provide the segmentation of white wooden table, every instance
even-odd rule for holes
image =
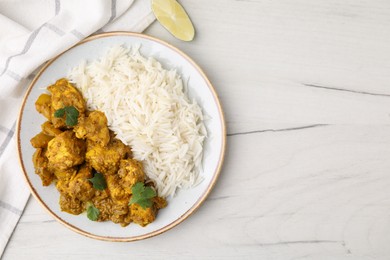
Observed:
[[[154,23],[145,33],[162,39],[180,48],[194,59],[205,71],[217,90],[225,112],[228,131],[228,148],[223,170],[215,189],[197,212],[177,227],[157,237],[133,243],[112,243],[93,240],[74,233],[54,220],[31,198],[3,256],[3,260],[14,259],[390,259],[390,1],[358,0],[299,0],[293,1],[273,0],[181,0],[196,26],[197,36],[192,43],[181,42],[173,38],[158,23]]]

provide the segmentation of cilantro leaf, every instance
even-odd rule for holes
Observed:
[[[142,199],[143,198],[141,198],[138,196],[134,194],[133,193],[131,199],[130,197],[129,205],[136,203]]]
[[[87,216],[90,220],[94,221],[98,221],[97,220],[99,217],[100,212],[99,209],[96,208],[92,203],[88,203],[87,210]]]
[[[65,122],[67,126],[73,126],[77,124],[78,122],[79,111],[73,106],[66,106],[63,108],[59,109],[54,112],[54,116],[57,118],[60,118],[64,116],[65,115],[66,117]]]
[[[136,182],[132,188],[132,193],[138,195],[140,195],[145,189],[144,183],[142,182],[137,182],[137,184]]]
[[[143,209],[150,208],[152,205],[152,201],[149,199],[142,199],[138,201],[137,204],[141,206]]]
[[[62,109],[59,109],[54,112],[54,116],[57,118],[63,117],[65,113],[65,109],[64,108],[60,108]]]
[[[93,188],[94,188],[98,190],[102,190],[106,189],[107,185],[106,181],[103,174],[99,172],[95,172],[93,178],[87,179],[93,184]]]
[[[143,193],[143,197],[147,199],[150,199],[156,196],[156,194],[155,190],[148,186],[149,187],[146,187]]]
[[[150,208],[153,204],[151,199],[157,195],[155,190],[152,188],[148,186],[145,187],[143,182],[137,182],[132,188],[132,196],[129,202],[129,205],[136,203],[136,204],[140,205],[143,209]]]
[[[66,125],[71,126],[73,126],[77,124],[78,122],[79,111],[73,106],[67,106],[66,108],[65,106],[66,118]]]

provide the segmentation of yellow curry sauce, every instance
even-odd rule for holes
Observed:
[[[125,227],[132,222],[145,226],[155,220],[158,210],[165,207],[167,203],[165,199],[157,196],[151,197],[151,207],[145,207],[135,203],[128,203],[133,196],[132,189],[136,183],[143,183],[147,187],[153,187],[153,183],[147,180],[141,163],[132,158],[131,149],[115,137],[114,133],[108,129],[106,116],[101,111],[87,111],[86,103],[81,94],[72,84],[65,79],[60,79],[55,84],[48,87],[50,94],[41,94],[35,104],[37,111],[46,117],[48,121],[41,125],[42,131],[31,139],[31,144],[36,150],[33,156],[35,171],[40,177],[44,186],[49,186],[53,181],[60,194],[59,203],[61,210],[76,215],[86,211],[89,206],[93,205],[98,211],[97,221],[103,221],[110,220]],[[55,112],[68,107],[77,109],[76,120],[77,124],[69,126],[65,116],[58,116]],[[102,174],[107,185],[102,189],[96,189],[91,181],[96,173]]]

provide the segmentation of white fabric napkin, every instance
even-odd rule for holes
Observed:
[[[96,32],[113,31],[119,30],[141,32],[156,19],[151,11],[150,1],[142,0],[38,0],[31,1],[18,0],[0,0],[0,7],[0,258],[23,211],[30,194],[19,164],[16,146],[15,127],[21,101],[25,91],[34,76],[34,71],[46,61],[72,46],[84,38]]]

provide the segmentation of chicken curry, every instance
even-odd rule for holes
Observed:
[[[165,207],[167,203],[164,198],[157,196],[152,181],[148,180],[143,170],[142,163],[132,158],[131,149],[118,139],[112,131],[108,129],[106,116],[101,111],[87,111],[86,103],[81,94],[72,84],[65,79],[60,79],[47,88],[50,94],[41,94],[35,104],[37,111],[46,117],[47,121],[41,125],[42,131],[31,139],[31,144],[36,150],[33,156],[33,161],[35,172],[41,179],[43,185],[47,186],[54,183],[60,194],[59,204],[62,211],[77,215],[87,211],[87,215],[91,220],[102,221],[110,220],[115,223],[125,226],[133,222],[142,226],[146,226],[155,220],[158,210]]]

